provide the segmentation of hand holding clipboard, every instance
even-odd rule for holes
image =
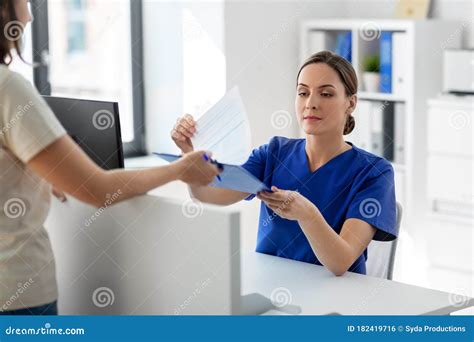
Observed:
[[[217,177],[221,178],[213,181],[209,186],[220,188],[229,189],[254,194],[256,194],[261,191],[272,191],[266,185],[242,167],[237,165],[225,164],[218,163],[217,161],[213,160],[206,156],[210,162],[217,165],[217,166],[224,171]],[[181,157],[177,155],[160,153],[152,153],[169,162],[173,162]]]

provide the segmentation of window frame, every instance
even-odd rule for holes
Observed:
[[[142,156],[147,154],[145,143],[145,124],[144,111],[145,107],[143,63],[143,33],[142,0],[130,0],[131,48],[132,95],[133,112],[133,124],[134,138],[131,142],[123,142],[124,157]],[[35,86],[41,95],[51,95],[51,85],[49,79],[49,32],[48,9],[48,0],[33,0],[31,9],[34,19],[32,23],[33,73],[33,77]]]

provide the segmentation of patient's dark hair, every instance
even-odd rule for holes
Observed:
[[[22,45],[21,37],[23,33],[23,26],[18,20],[16,13],[15,14],[14,0],[1,0],[0,5],[0,64],[9,65],[12,61],[12,49],[16,50],[18,56],[23,60],[21,53],[21,43]]]
[[[303,63],[298,72],[297,77],[297,82],[302,69],[308,65],[318,63],[324,63],[333,69],[339,76],[344,86],[346,96],[351,96],[357,94],[358,84],[357,75],[351,63],[344,58],[330,51],[322,51],[312,55]],[[354,116],[350,115],[347,118],[344,129],[343,134],[346,135],[352,132],[355,126]]]

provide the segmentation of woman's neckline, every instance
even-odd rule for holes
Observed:
[[[349,145],[350,147],[338,154],[337,154],[323,164],[313,171],[311,169],[310,160],[309,162],[309,157],[306,152],[306,143],[308,142],[304,138],[303,151],[306,163],[306,168],[309,172],[313,174],[317,172],[328,165],[329,164],[350,152],[355,150],[355,146],[352,143],[345,141],[345,144]]]

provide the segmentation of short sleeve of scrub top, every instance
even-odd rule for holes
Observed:
[[[389,162],[382,158],[361,149],[352,144],[352,148],[336,156],[314,172],[310,170],[305,150],[306,139],[289,139],[281,137],[273,137],[269,143],[254,150],[246,163],[242,166],[269,187],[274,185],[281,189],[298,191],[318,208],[328,224],[339,234],[345,221],[351,218],[363,220],[373,226],[377,230],[373,240],[389,241],[397,238],[396,225],[396,205],[393,168]],[[260,208],[260,216],[256,251],[305,262],[321,265],[296,220],[282,219],[262,202]],[[368,257],[366,249],[348,270],[366,275],[365,263]],[[252,195],[247,198],[247,201],[256,196]]]

